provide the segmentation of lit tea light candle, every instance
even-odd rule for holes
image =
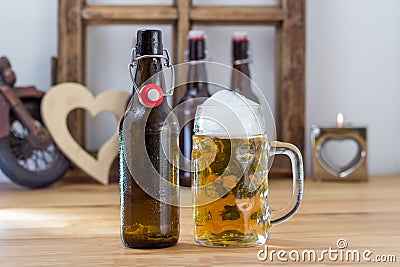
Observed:
[[[344,124],[344,117],[343,113],[339,112],[338,114],[337,112],[337,126],[340,128],[342,128]]]
[[[367,131],[366,127],[358,127],[344,122],[344,116],[342,112],[338,112],[336,118],[336,125],[326,126],[312,125],[311,134],[312,158],[312,166],[313,178],[316,180],[351,180],[364,181],[368,180],[367,163]],[[329,154],[328,147],[333,149],[337,153]],[[355,147],[355,153],[344,153],[349,151]],[[338,163],[338,159],[343,159],[347,162]]]

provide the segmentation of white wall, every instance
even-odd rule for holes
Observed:
[[[400,114],[399,110],[400,90],[400,17],[397,12],[400,8],[400,0],[333,0],[329,1],[313,0],[307,0],[307,34],[306,117],[306,136],[308,137],[311,124],[316,123],[334,123],[336,119],[336,114],[339,110],[344,113],[347,120],[355,123],[368,125],[368,166],[371,174],[391,174],[400,172]],[[309,159],[309,150],[305,158]]]
[[[343,111],[347,120],[360,124],[368,124],[369,158],[370,174],[383,174],[400,173],[400,109],[397,103],[400,98],[400,76],[397,72],[400,68],[400,17],[397,13],[400,8],[400,0],[307,0],[307,64],[306,87],[306,141],[309,146],[309,129],[313,123],[334,123],[336,112]],[[47,90],[50,86],[50,57],[57,54],[57,1],[41,0],[28,1],[24,0],[16,0],[10,1],[0,0],[1,22],[0,33],[1,38],[0,53],[10,58],[18,75],[18,85],[34,84],[38,87]],[[124,55],[123,49],[128,49],[131,45],[133,28],[121,28],[119,32],[107,31],[113,37],[118,34],[126,36],[119,44],[106,41],[100,49],[110,46],[108,51],[120,51]],[[124,63],[123,67],[116,69],[122,80],[110,76],[109,84],[97,89],[101,92],[109,87],[126,87],[128,83]],[[89,85],[96,86],[96,74],[93,68],[98,62],[96,58],[103,55],[88,54],[90,70],[88,74]],[[252,70],[254,79],[259,83],[264,77],[257,73],[262,73],[262,66],[255,67],[255,62]],[[101,37],[94,29],[89,31],[89,42]],[[214,43],[218,41],[218,30],[208,29]],[[216,53],[214,59],[224,61],[224,56]],[[89,0],[94,5],[108,0]],[[271,40],[270,33],[265,33],[264,40]],[[207,0],[197,0],[198,4],[211,2]],[[122,64],[123,58],[113,60],[118,64]],[[307,166],[309,157],[307,148],[305,157]],[[7,179],[0,173],[0,180]],[[105,60],[112,57],[107,53]],[[265,0],[267,4],[275,1]],[[117,88],[127,90],[131,88]]]
[[[57,1],[41,0],[28,1],[24,0],[0,0],[0,34],[1,38],[0,45],[0,55],[6,55],[10,60],[17,74],[17,83],[22,85],[33,84],[42,89],[48,89],[51,85],[51,57],[57,55],[57,20],[58,12]]]
[[[51,86],[51,57],[57,55],[57,22],[58,10],[57,1],[41,0],[28,1],[24,0],[0,0],[0,56],[6,55],[10,60],[17,75],[17,85],[33,85],[43,90],[48,90]],[[0,181],[7,180],[0,169]]]

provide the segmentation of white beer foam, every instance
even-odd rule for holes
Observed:
[[[248,99],[236,92],[229,90],[220,90],[214,94],[199,106],[196,113],[195,128],[195,134],[220,137],[249,137],[266,133],[265,132],[265,123],[261,106],[255,102]]]

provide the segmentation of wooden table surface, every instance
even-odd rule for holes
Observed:
[[[154,250],[143,250],[127,249],[122,246],[119,236],[119,194],[118,185],[103,186],[95,184],[76,184],[61,183],[47,189],[28,191],[11,184],[0,184],[0,266],[44,266],[59,265],[77,266],[81,265],[98,266],[271,266],[291,263],[295,265],[310,265],[306,251],[314,250],[319,259],[323,250],[331,250],[331,257],[325,252],[323,261],[312,262],[312,266],[322,266],[346,263],[346,256],[335,261],[335,257],[350,250],[357,250],[361,256],[360,262],[351,262],[353,266],[364,266],[366,263],[362,256],[365,250],[369,250],[366,255],[371,261],[370,266],[399,266],[400,260],[400,176],[371,177],[369,183],[319,183],[307,180],[305,186],[303,203],[298,213],[288,221],[271,229],[267,252],[283,250],[281,258],[289,261],[283,262],[274,254],[273,261],[270,257],[265,261],[258,260],[257,254],[263,247],[256,247],[236,249],[202,247],[195,244],[192,237],[193,227],[190,208],[182,208],[181,213],[181,235],[178,245],[170,248]],[[270,179],[271,197],[271,207],[276,208],[283,203],[290,191],[290,180]],[[337,245],[338,239],[346,239],[347,248],[339,249]],[[378,259],[395,260],[395,263],[376,263]],[[296,251],[301,259],[295,263]],[[349,253],[347,258],[354,259]],[[305,259],[301,260],[304,253]]]

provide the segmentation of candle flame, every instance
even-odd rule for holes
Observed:
[[[344,123],[344,116],[342,112],[338,112],[340,113],[337,113],[337,126],[339,127],[343,127]]]

